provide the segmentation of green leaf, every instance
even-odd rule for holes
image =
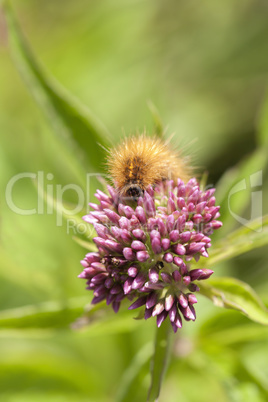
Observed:
[[[46,204],[50,206],[52,210],[54,209],[56,213],[57,217],[56,221],[58,226],[62,224],[62,218],[64,218],[75,231],[75,233],[81,234],[81,236],[87,239],[93,239],[95,232],[92,225],[90,225],[83,220],[82,216],[86,215],[86,210],[84,209],[79,213],[81,214],[71,212],[76,210],[77,206],[69,202],[63,201],[65,200],[60,201],[56,198],[54,198],[44,190],[43,185],[39,184],[39,180],[32,180],[38,192],[38,196],[42,197]],[[76,236],[74,236],[75,241],[79,242],[80,238]],[[93,243],[91,243],[91,249],[96,249]],[[81,239],[82,243],[86,240]],[[87,243],[90,244],[90,242]]]
[[[168,364],[170,355],[171,347],[171,339],[172,341],[171,332],[171,326],[169,321],[167,318],[162,324],[160,328],[156,328],[156,332],[155,347],[154,353],[151,364],[151,385],[149,390],[147,402],[152,402],[157,400],[160,393],[162,383]]]
[[[97,394],[99,395],[102,383],[93,364],[88,364],[86,358],[81,359],[81,353],[77,353],[74,347],[73,337],[61,331],[59,334],[53,334],[53,337],[39,338],[28,337],[28,334],[24,334],[18,339],[10,337],[1,338],[0,351],[0,368],[1,390],[1,399],[8,401],[14,400],[5,397],[11,392],[16,392],[22,396],[27,392],[47,394],[47,400],[58,401],[59,399],[50,399],[50,391],[54,391],[61,395],[66,392],[77,396],[76,401],[85,400],[79,397],[89,394],[95,402],[97,399]],[[28,400],[18,396],[16,401]],[[73,400],[67,397],[59,401]],[[38,386],[31,386],[34,384],[41,384]],[[38,397],[34,401],[40,401]],[[69,344],[66,341],[68,336]],[[87,398],[87,401],[92,400]]]
[[[266,231],[268,231],[268,215],[263,215],[260,219],[252,220],[248,226],[242,226],[228,235],[228,240],[234,241],[238,240],[242,237],[246,236],[255,235],[255,233],[261,233],[265,236],[266,235]]]
[[[123,402],[127,395],[131,385],[134,380],[143,366],[153,354],[153,346],[152,341],[143,346],[136,355],[135,355],[128,368],[125,370],[123,375],[119,382],[121,387],[118,387],[118,392],[114,399],[114,402]]]
[[[9,36],[9,46],[14,62],[29,90],[51,124],[55,132],[63,142],[63,147],[67,153],[71,163],[75,165],[78,176],[83,174],[82,178],[84,183],[84,175],[91,168],[99,172],[102,168],[102,163],[105,157],[105,152],[102,146],[107,146],[108,139],[110,135],[103,125],[87,108],[82,105],[75,99],[50,76],[44,71],[35,58],[16,21],[11,6],[7,0],[3,4],[7,21]]]
[[[208,346],[213,345],[213,347],[217,344],[221,347],[240,343],[245,343],[258,341],[267,339],[268,333],[268,326],[262,326],[257,323],[250,322],[245,316],[234,310],[216,310],[220,312],[212,317],[209,317],[202,325],[200,329],[200,337],[202,344]]]
[[[74,323],[74,327],[81,328],[86,337],[93,337],[110,334],[124,333],[128,333],[132,331],[145,322],[140,320],[138,321],[133,318],[133,312],[128,310],[124,304],[124,302],[120,308],[120,313],[115,314],[111,307],[112,306],[106,306],[105,301],[95,306],[100,309],[97,319],[92,320],[92,317],[91,311],[84,313],[82,317],[78,319],[76,323]],[[94,314],[93,318],[95,318]]]
[[[203,172],[200,182],[200,189],[203,191],[205,191],[208,179],[209,172],[208,171],[204,171],[206,172]]]
[[[267,338],[266,341],[261,344],[253,344],[249,345],[244,349],[242,353],[241,360],[248,371],[254,379],[257,384],[260,384],[268,393],[268,376],[267,353],[268,353]]]
[[[164,134],[164,129],[162,121],[158,110],[152,101],[148,101],[148,106],[153,118],[155,134],[159,137],[162,138]]]
[[[84,397],[84,393],[77,393],[77,387],[74,386],[76,393],[71,394],[70,389],[61,389],[60,391],[46,391],[42,390],[42,393],[37,391],[11,391],[5,392],[5,398],[6,402],[46,402],[49,400],[55,402],[64,402],[68,400],[68,402],[77,402],[79,397],[79,402],[96,402],[96,400],[90,396]],[[51,383],[55,383],[55,377],[59,382],[63,382],[62,377],[58,378],[60,376],[56,372],[56,370],[59,370],[59,366],[54,368],[55,372],[54,373],[50,372],[51,378]],[[27,370],[29,377],[35,374],[38,378],[40,382],[42,375],[38,369],[37,373],[33,368],[32,372],[29,370]],[[14,369],[13,373],[10,367],[4,371],[8,371],[10,376],[10,384],[12,377],[14,382],[15,375],[19,375]],[[23,372],[23,368],[21,368],[21,373],[20,379],[26,382],[24,377],[22,377]],[[68,378],[65,385],[62,384],[62,388],[67,384],[70,386],[70,382],[68,383]],[[43,383],[47,383],[47,379],[45,376]],[[69,380],[71,380],[71,375]],[[12,389],[12,386],[9,387]],[[33,376],[32,381],[33,383]]]
[[[89,297],[80,297],[67,300],[66,303],[54,302],[45,302],[38,305],[31,305],[7,310],[3,310],[0,314],[0,337],[4,337],[8,334],[9,337],[15,336],[15,337],[27,334],[37,337],[43,337],[53,331],[65,329],[72,327],[73,330],[82,330],[86,337],[94,337],[102,335],[130,332],[142,323],[133,319],[133,313],[123,307],[120,314],[115,315],[110,306],[106,305],[105,301],[94,305],[89,304]]]
[[[213,342],[213,344],[217,343],[222,346],[231,345],[238,343],[243,343],[254,342],[263,340],[267,340],[268,334],[268,329],[266,326],[262,326],[255,324],[258,326],[252,326],[252,324],[228,328],[229,324],[227,320],[226,326],[226,330],[218,331],[203,339],[205,343]]]
[[[218,241],[212,249],[210,253],[210,257],[206,260],[200,261],[199,266],[204,267],[211,267],[220,262],[226,261],[230,259],[260,247],[264,246],[268,244],[268,216],[266,215],[261,219],[257,219],[251,222],[250,227],[242,227],[233,232],[228,236],[225,237],[223,241]]]
[[[73,236],[72,239],[78,244],[82,247],[85,248],[85,249],[93,252],[96,251],[96,247],[95,243],[87,241],[84,240],[76,236]]]
[[[263,170],[267,164],[268,159],[267,154],[267,150],[259,148],[255,151],[238,165],[227,171],[222,177],[216,187],[216,196],[217,204],[221,206],[220,212],[221,214],[221,219],[224,224],[220,232],[216,233],[214,237],[221,237],[225,234],[229,233],[237,223],[236,218],[230,213],[232,212],[242,216],[252,197],[252,190],[250,182],[250,176]],[[238,187],[241,183],[241,191]],[[233,195],[231,191],[235,191]],[[237,190],[234,189],[237,186]]]
[[[26,329],[41,328],[52,329],[67,328],[76,319],[83,314],[84,306],[89,303],[89,297],[72,298],[65,304],[57,302],[47,302],[37,305],[31,305],[2,311],[0,314],[0,331],[7,329]],[[98,306],[90,306],[90,308],[87,312],[88,317],[92,317],[98,310],[104,306],[101,302]]]
[[[219,278],[211,279],[205,282],[199,283],[200,289],[200,293],[212,300],[215,305],[220,307],[233,309],[238,311],[245,315],[250,319],[264,325],[268,325],[268,311],[254,290],[247,284],[235,278],[223,277]]]
[[[267,147],[268,145],[268,93],[266,93],[266,97],[261,109],[258,121],[258,126],[257,137],[259,145],[262,146]]]

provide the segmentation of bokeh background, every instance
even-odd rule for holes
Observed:
[[[112,134],[109,141],[115,144],[123,135],[146,129],[152,134],[154,127],[148,100],[157,106],[168,135],[174,133],[173,141],[181,146],[190,154],[198,172],[209,171],[209,183],[215,185],[228,169],[243,165],[257,148],[268,153],[267,144],[261,145],[259,135],[264,117],[263,107],[266,97],[268,65],[268,3],[262,0],[222,1],[205,0],[201,3],[194,0],[100,0],[54,1],[18,0],[12,3],[21,26],[37,58],[49,73],[102,120]],[[133,314],[123,310],[117,316],[100,312],[99,320],[80,330],[69,325],[83,314],[83,307],[93,296],[84,290],[84,282],[76,278],[81,270],[79,261],[84,255],[84,249],[74,242],[65,225],[56,226],[56,214],[17,215],[7,207],[4,196],[7,183],[14,175],[23,172],[45,172],[45,184],[79,184],[72,165],[63,151],[64,145],[54,134],[50,124],[34,101],[19,75],[8,50],[8,35],[2,11],[0,17],[0,181],[1,199],[0,244],[0,322],[0,400],[9,402],[34,401],[130,401],[144,400],[149,384],[149,359],[155,323],[132,320]],[[261,402],[268,400],[268,330],[234,312],[226,312],[217,308],[200,296],[197,308],[198,321],[185,325],[176,338],[173,356],[160,399],[168,402],[233,401]],[[215,267],[216,275],[230,275],[250,283],[266,303],[268,286],[267,251],[264,247]],[[14,187],[13,197],[20,208],[36,208],[38,201],[36,188],[30,180],[24,180]],[[263,169],[263,213],[267,212],[267,175]],[[258,163],[252,162],[245,178],[259,170]],[[65,193],[66,200],[73,201],[74,194]],[[234,228],[237,224],[231,216],[228,225]],[[46,180],[49,173],[53,173],[53,180]]]

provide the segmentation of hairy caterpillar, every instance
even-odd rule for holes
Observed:
[[[150,137],[142,134],[137,136],[132,136],[124,139],[122,143],[118,146],[110,150],[107,160],[108,169],[111,177],[121,196],[130,198],[135,200],[142,195],[145,189],[149,185],[154,185],[161,181],[169,179],[175,180],[179,178],[183,180],[189,179],[190,170],[186,163],[185,158],[181,157],[179,152],[172,150],[170,144],[156,137]]]

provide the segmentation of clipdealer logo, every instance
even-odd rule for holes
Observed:
[[[262,232],[262,225],[260,225],[258,229],[254,228],[253,230],[252,221],[258,219],[262,220],[263,202],[263,194],[262,190],[263,178],[263,174],[261,170],[257,172],[250,175],[249,178],[245,178],[240,181],[233,186],[229,193],[228,198],[228,208],[231,215],[242,225],[257,232]],[[231,199],[235,194],[248,192],[250,190],[250,215],[248,219],[240,215],[232,210],[231,205]]]
[[[89,209],[88,205],[90,201],[91,187],[93,188],[92,179],[103,177],[104,179],[108,176],[98,173],[90,173],[85,176],[85,190],[76,184],[72,183],[65,185],[51,183],[55,176],[51,173],[44,173],[42,170],[37,172],[22,172],[12,177],[8,182],[6,186],[5,197],[8,208],[16,214],[26,216],[38,214],[56,215],[56,226],[62,226],[65,220],[67,223],[67,233],[78,234],[86,234],[89,229],[87,223],[82,222],[78,223],[74,216],[79,216],[80,213],[88,213]],[[252,221],[259,218],[261,219],[263,207],[262,201],[263,195],[262,189],[263,179],[262,171],[260,170],[241,180],[233,186],[228,195],[228,206],[229,212],[233,217],[237,221],[242,225],[258,232],[262,232],[262,225],[257,229],[252,226]],[[29,179],[35,182],[37,189],[37,203],[35,208],[22,208],[18,206],[18,199],[15,195],[16,186],[24,181]],[[232,199],[236,194],[250,190],[251,196],[250,216],[248,219],[232,210],[231,203]],[[64,201],[64,194],[68,191],[72,191],[75,195],[77,200],[75,204],[70,204]]]
[[[89,209],[88,204],[90,201],[91,183],[93,178],[102,176],[106,177],[105,175],[92,173],[87,174],[85,178],[85,187],[86,191],[77,184],[72,183],[65,185],[51,183],[55,176],[51,173],[44,173],[42,170],[37,172],[23,172],[11,177],[6,186],[5,195],[6,204],[13,213],[24,216],[37,215],[51,215],[55,214],[56,218],[56,226],[62,226],[65,220],[67,223],[67,233],[78,234],[84,234],[88,233],[89,229],[88,225],[82,221],[78,223],[74,216],[78,216],[82,213],[88,213]],[[34,182],[37,189],[36,200],[36,208],[27,208],[18,206],[19,202],[18,196],[15,195],[16,190],[16,186],[26,184],[27,179]],[[76,198],[76,202],[71,204],[64,201],[66,191],[72,191]]]

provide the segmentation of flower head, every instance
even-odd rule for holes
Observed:
[[[193,178],[186,183],[179,179],[176,183],[169,181],[162,182],[153,188],[149,186],[137,202],[120,198],[119,194],[114,187],[107,186],[110,196],[98,190],[96,196],[100,203],[90,205],[94,210],[84,217],[85,222],[93,224],[98,236],[93,239],[99,251],[92,253],[88,253],[81,262],[84,268],[79,277],[87,280],[87,289],[92,290],[94,294],[93,304],[106,300],[107,304],[111,304],[116,313],[119,309],[121,301],[126,298],[132,301],[129,310],[144,306],[144,318],[156,317],[158,327],[168,316],[175,333],[182,325],[182,316],[186,320],[196,320],[194,305],[197,301],[195,294],[199,289],[196,282],[208,278],[214,272],[208,269],[191,269],[191,260],[197,261],[202,257],[208,257],[208,250],[211,245],[210,236],[214,230],[220,228],[223,224],[218,220],[219,214],[219,207],[215,205],[214,189],[201,191],[197,180]]]

